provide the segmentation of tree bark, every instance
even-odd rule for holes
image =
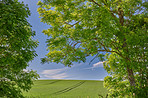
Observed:
[[[130,86],[133,87],[135,86],[135,81],[134,74],[132,68],[130,68],[130,66],[127,62],[127,69],[128,75],[128,79],[130,83]],[[124,13],[122,9],[120,8],[118,8],[118,11],[119,21],[122,27],[123,26],[124,26]],[[123,49],[123,51],[124,49],[127,55],[128,53],[128,48],[127,47],[126,38],[124,38],[123,41],[123,47],[122,45]],[[128,54],[127,57],[126,57],[128,60]],[[122,28],[120,29],[122,32]],[[123,33],[124,33],[124,32],[123,31]]]
[[[134,87],[135,85],[135,80],[134,76],[133,71],[131,68],[130,69],[128,64],[127,66],[128,78],[131,86]]]

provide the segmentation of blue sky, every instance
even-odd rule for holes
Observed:
[[[42,30],[47,29],[51,26],[49,25],[47,25],[41,22],[40,21],[39,15],[37,12],[37,8],[38,6],[36,5],[38,1],[39,0],[20,0],[18,1],[22,1],[26,4],[28,4],[28,6],[31,12],[31,16],[28,18],[28,22],[32,25],[32,29],[36,32],[36,37],[35,35],[34,39],[39,41],[39,45],[36,49],[36,53],[38,54],[37,58],[36,56],[33,61],[29,63],[31,65],[26,69],[31,69],[36,70],[39,75],[40,75],[40,79],[67,79],[84,80],[103,80],[105,76],[107,76],[108,75],[106,71],[103,68],[103,62],[102,62],[97,59],[95,60],[90,64],[89,63],[92,59],[94,57],[88,57],[86,63],[73,63],[75,64],[71,67],[65,67],[64,65],[60,64],[53,63],[45,64],[41,64],[41,60],[40,59],[44,57],[49,52],[45,50],[47,47],[45,42],[48,37],[42,33]]]

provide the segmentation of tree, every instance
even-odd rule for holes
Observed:
[[[35,71],[31,70],[26,70],[26,66],[27,68],[29,66],[28,62],[30,62],[37,55],[35,52],[34,48],[36,48],[38,43],[38,42],[32,39],[32,36],[36,35],[34,34],[36,33],[30,29],[31,25],[28,23],[26,18],[30,15],[30,12],[28,7],[22,3],[18,2],[18,0],[2,0],[0,3],[0,97],[17,98],[23,98],[22,91],[28,91],[33,83],[33,79],[34,80],[38,78],[38,74]]]
[[[45,58],[41,58],[43,63],[48,62],[52,62],[61,63],[67,66],[71,66],[73,62],[85,62],[87,56],[94,56],[94,58],[98,58],[104,61],[104,67],[111,76],[107,76],[104,80],[104,86],[108,88],[109,92],[109,96],[114,97],[126,97],[133,96],[137,97],[142,96],[146,97],[148,93],[147,93],[146,89],[148,88],[148,75],[147,71],[148,57],[147,59],[148,53],[148,31],[147,33],[148,24],[147,9],[148,9],[146,0],[86,0],[44,0],[43,2],[39,1],[38,4],[39,6],[38,11],[41,18],[41,21],[52,26],[48,29],[43,31],[44,34],[49,36],[49,39],[47,39],[47,43],[49,52]]]

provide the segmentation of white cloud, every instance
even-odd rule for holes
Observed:
[[[92,69],[93,71],[94,68],[103,67],[103,62],[99,62],[94,64],[92,65],[94,66],[87,68],[84,69]]]
[[[100,62],[93,64],[93,68],[99,67],[103,67],[103,62]]]
[[[55,69],[45,70],[40,74],[43,74],[44,77],[52,79],[62,79],[68,77],[68,76],[64,71],[68,70],[66,69],[68,68],[63,68],[59,69]]]
[[[40,74],[47,74],[51,75],[59,73],[67,69],[68,68],[62,68],[60,69],[55,69],[45,70]]]
[[[44,76],[47,78],[54,79],[63,79],[69,76],[65,73],[59,73],[61,74],[48,75],[45,74]]]

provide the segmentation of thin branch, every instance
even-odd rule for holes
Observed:
[[[91,1],[100,7],[102,6],[93,0],[91,0]]]
[[[117,17],[113,14],[118,12],[109,10],[110,13],[111,11],[111,15],[115,18]],[[100,7],[101,7],[103,6],[99,4],[93,0],[91,0],[91,1]],[[106,7],[107,7],[106,3],[103,2]]]
[[[118,14],[120,21],[120,23],[123,27],[124,23],[124,13],[122,9],[120,8],[118,8]]]
[[[115,11],[108,10],[110,11],[112,16],[115,18],[117,17],[112,13],[118,13]]]
[[[71,40],[69,43],[70,47],[73,43]]]
[[[75,47],[78,43],[82,43],[81,42],[77,42],[72,46]]]
[[[81,45],[83,43],[79,44],[80,45],[76,48],[78,49]]]
[[[104,44],[99,41],[98,41],[103,47],[107,52],[109,50],[106,48]]]
[[[101,47],[102,45],[105,50],[98,50],[96,51],[107,52],[113,52],[121,56],[121,57],[130,61],[130,59],[123,56],[122,55],[120,52],[115,51],[107,49],[104,44],[99,41],[97,42],[101,44]],[[99,39],[95,38],[93,39],[97,40]]]
[[[119,47],[116,47],[114,43],[116,42],[112,41],[110,45],[110,46],[113,45],[114,47],[118,52],[118,53],[122,54],[121,53],[118,48]]]
[[[80,22],[79,20],[78,22],[77,22],[73,24],[72,25],[66,22],[63,23],[70,25],[71,26],[67,28],[70,28],[74,26]]]
[[[99,50],[97,51],[106,52],[113,52],[119,55],[123,58],[129,60],[129,59],[123,56],[119,53],[117,51],[105,50]]]
[[[95,57],[89,62],[89,66],[93,60],[94,62],[94,60],[98,55],[100,53],[97,53]]]
[[[106,1],[103,0],[102,1],[104,4],[105,5],[107,6],[107,1],[105,0]]]
[[[96,51],[107,52],[113,52],[118,53],[118,52],[110,50],[98,50]]]

